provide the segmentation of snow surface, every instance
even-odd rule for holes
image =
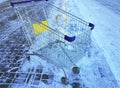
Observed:
[[[106,60],[110,67],[118,83],[120,84],[120,69],[119,71],[120,63],[119,65],[120,61],[120,48],[119,44],[120,46],[120,40],[119,42],[120,36],[119,37],[120,32],[119,30],[120,28],[120,21],[119,23],[120,19],[120,15],[119,14],[114,12],[115,10],[114,11],[108,8],[105,8],[108,6],[104,3],[110,4],[113,3],[116,8],[116,10],[119,9],[119,5],[120,3],[118,3],[114,1],[109,1],[109,3],[105,0],[104,2],[100,1],[96,2],[95,0],[85,0],[87,1],[81,0],[71,0],[71,4],[72,2],[74,5],[74,9],[75,9],[74,11],[76,10],[76,12],[73,12],[72,13],[79,16],[80,17],[86,20],[95,24],[95,28],[93,32],[93,37],[94,35],[95,40],[101,48],[103,50],[100,52],[103,52]],[[104,5],[104,6],[100,4],[101,3],[105,4]],[[82,15],[77,14],[75,13],[79,13]],[[111,9],[112,7],[114,8],[112,4]],[[116,3],[118,4],[115,4]]]
[[[67,11],[79,17],[95,24],[96,27],[95,28],[93,31],[92,36],[92,43],[88,49],[85,56],[82,58],[80,58],[79,62],[75,63],[80,67],[80,74],[78,75],[73,74],[70,67],[69,69],[64,68],[65,71],[67,76],[69,79],[70,83],[72,83],[77,78],[79,78],[79,82],[82,86],[82,88],[119,88],[117,83],[120,80],[119,75],[119,70],[116,70],[117,67],[117,69],[120,67],[118,61],[119,63],[119,46],[118,46],[120,43],[118,40],[119,40],[119,23],[115,23],[120,21],[119,16],[107,8],[103,6],[97,2],[93,0],[85,0],[87,1],[81,0],[56,0],[55,3],[55,5],[65,10],[67,9]],[[60,78],[65,75],[63,71],[63,70],[52,64],[48,61],[45,60],[39,56],[41,52],[37,55],[31,55],[30,60],[29,62],[27,59],[21,68],[22,73],[23,72],[27,72],[30,69],[35,68],[33,69],[40,67],[38,68],[43,68],[43,73],[46,73],[54,75],[54,79],[50,80],[51,84],[47,85],[42,82],[37,83],[40,85],[33,85],[37,88],[37,87],[42,88],[71,88],[71,85],[65,85],[61,84]],[[31,46],[33,50],[33,51],[37,51],[40,47],[34,47],[40,44],[38,43],[40,42],[36,42],[36,45]],[[22,86],[17,86],[17,88],[25,88],[25,85],[20,85]],[[27,88],[29,88],[31,85],[29,82]],[[45,44],[49,41],[47,40],[43,43]],[[16,22],[12,24],[18,25],[17,22]],[[71,46],[67,46],[69,47],[73,50]],[[40,38],[39,38],[35,41],[40,40]],[[113,19],[111,21],[111,18],[115,18]],[[30,80],[34,79],[32,78],[32,76]],[[15,85],[13,88],[16,88],[16,87]],[[50,37],[48,36],[47,36],[48,38]],[[65,5],[67,6],[62,6]],[[43,47],[45,46],[40,46]],[[110,65],[110,69],[109,67]],[[112,73],[111,71],[112,69]],[[116,81],[117,78],[117,82]]]
[[[0,0],[0,3],[2,3],[8,0]]]

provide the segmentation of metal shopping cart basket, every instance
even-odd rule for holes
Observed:
[[[24,35],[25,34],[28,41],[31,46],[29,52],[26,54],[32,58],[31,56],[36,55],[37,55],[43,59],[59,67],[70,67],[76,64],[86,53],[89,46],[91,42],[91,31],[94,27],[94,25],[83,20],[78,17],[75,16],[53,5],[48,2],[42,2],[39,0],[31,0],[27,1],[13,2],[11,4],[14,8],[20,21],[20,25],[21,25],[24,31]]]

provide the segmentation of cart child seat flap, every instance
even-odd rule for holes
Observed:
[[[46,26],[48,26],[48,22],[49,21],[45,20],[43,21],[39,24],[38,23],[34,24],[32,24],[33,30],[34,30],[34,34],[37,35],[50,29]],[[44,25],[43,26],[43,24],[44,24]]]

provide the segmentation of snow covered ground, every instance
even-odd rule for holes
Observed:
[[[0,4],[1,3],[5,1],[8,1],[6,0],[0,0]]]
[[[32,55],[30,56],[30,60],[26,60],[24,64],[21,67],[20,72],[25,73],[29,72],[27,73],[31,76],[28,76],[27,81],[28,84],[19,86],[20,85],[14,86],[14,85],[11,87],[18,88],[26,87],[28,88],[31,86],[37,88],[71,88],[71,84],[76,81],[80,83],[82,87],[83,88],[119,88],[117,82],[120,82],[119,81],[119,66],[120,68],[118,61],[119,63],[119,47],[118,45],[120,44],[119,41],[119,23],[115,23],[118,22],[119,22],[119,15],[118,15],[107,8],[103,6],[97,2],[93,0],[85,0],[87,1],[81,0],[56,0],[55,3],[55,5],[59,7],[63,2],[62,1],[66,2],[66,6],[64,7],[63,5],[62,9],[64,9],[69,12],[89,22],[90,22],[94,23],[96,27],[95,28],[92,32],[92,43],[89,47],[86,53],[83,58],[80,58],[79,62],[75,64],[80,67],[80,74],[78,75],[73,74],[70,67],[69,69],[64,68],[66,74],[69,80],[69,84],[67,85],[61,84],[61,77],[65,75],[63,70],[50,63],[50,61],[46,61],[38,55]],[[43,68],[42,74],[52,74],[52,78],[48,81],[50,81],[50,84],[45,85],[44,81],[39,81],[41,80],[35,81],[39,78],[37,72],[36,72],[38,68]],[[22,75],[21,73],[17,79],[17,76],[15,82],[19,83],[23,82],[19,80]],[[39,45],[39,42],[38,43],[36,39],[37,44]],[[40,48],[38,47],[40,46],[36,47],[33,48]],[[33,79],[34,81],[34,82],[32,81]],[[110,19],[113,18],[115,19]],[[29,71],[30,68],[30,73]],[[54,75],[54,79],[53,77]]]
[[[116,1],[109,1],[108,3],[108,0],[103,1],[87,0],[86,1],[82,0],[71,0],[71,4],[72,2],[74,5],[74,10],[76,7],[76,12],[72,13],[79,16],[80,17],[86,20],[95,24],[95,30],[93,31],[93,35],[95,39],[95,40],[98,44],[102,50],[101,52],[103,52],[106,60],[110,67],[118,83],[120,84],[120,69],[119,71],[120,63],[120,45],[120,40],[119,42],[120,36],[119,37],[120,31],[120,22],[119,5],[120,4],[119,1],[115,2]],[[80,13],[82,15],[79,15]],[[113,8],[115,9],[110,9]],[[117,14],[116,12],[117,10]],[[79,14],[77,14],[78,12]],[[100,4],[101,3],[103,4]],[[108,4],[105,4],[106,3]]]

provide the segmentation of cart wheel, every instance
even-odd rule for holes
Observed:
[[[62,83],[66,85],[69,83],[68,79],[66,77],[62,77],[61,80]]]
[[[80,68],[78,67],[73,67],[72,70],[74,74],[79,74],[80,72]]]

